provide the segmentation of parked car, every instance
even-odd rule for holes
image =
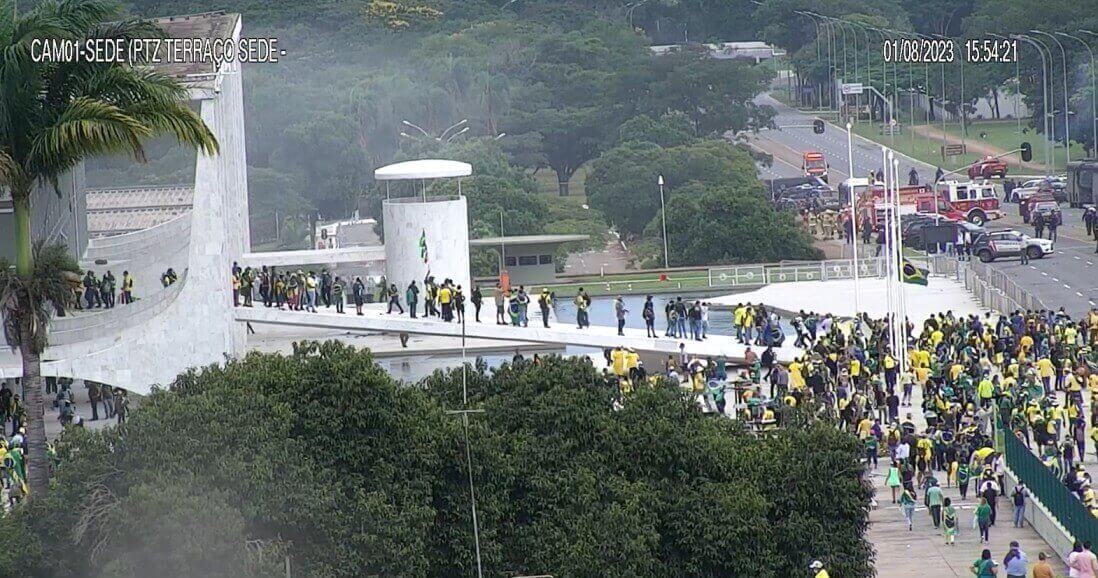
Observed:
[[[1002,257],[1020,256],[1024,250],[1031,259],[1041,258],[1054,252],[1054,245],[1051,240],[1034,238],[1014,230],[987,232],[974,240],[970,252],[975,255],[983,262],[989,262]]]
[[[904,246],[910,247],[920,250],[925,250],[925,238],[922,231],[927,227],[945,224],[955,224],[956,221],[940,215],[921,213],[901,216],[901,236]]]
[[[1030,219],[1031,223],[1033,216],[1040,214],[1044,216],[1046,224],[1053,216],[1061,213],[1060,208],[1058,203],[1054,201],[1042,200],[1031,204]]]

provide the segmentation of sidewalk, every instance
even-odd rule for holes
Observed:
[[[870,512],[870,525],[866,535],[877,551],[875,567],[879,576],[890,578],[907,578],[944,577],[971,578],[970,567],[985,547],[990,550],[995,561],[1000,564],[1000,575],[1004,575],[1001,564],[1012,540],[1016,540],[1030,559],[1030,567],[1036,563],[1038,553],[1044,550],[1057,576],[1067,576],[1067,568],[1061,558],[1067,553],[1057,552],[1027,523],[1022,529],[1012,526],[1012,509],[1009,496],[1000,496],[997,502],[996,524],[990,530],[990,544],[980,544],[979,530],[973,529],[972,521],[978,501],[971,483],[967,500],[961,501],[958,488],[945,488],[945,476],[937,472],[944,496],[951,499],[958,514],[958,533],[953,546],[946,546],[943,531],[934,529],[927,508],[922,505],[923,492],[918,490],[918,503],[914,518],[914,530],[909,531],[898,505],[891,503],[891,491],[885,484],[888,467],[887,456],[880,460],[872,475],[878,507]],[[921,410],[922,390],[916,385],[912,397],[912,407],[901,407],[901,417],[910,412],[919,431],[925,431],[926,424]],[[1027,502],[1027,508],[1036,507]]]

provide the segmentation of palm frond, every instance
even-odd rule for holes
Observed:
[[[86,98],[80,98],[71,102],[52,125],[46,128],[34,138],[25,165],[29,171],[43,177],[57,175],[73,167],[83,158],[103,154],[130,153],[139,161],[144,161],[144,151],[141,141],[154,135],[150,128],[112,104]]]
[[[207,155],[216,155],[219,150],[219,142],[198,114],[182,102],[176,102],[142,102],[126,108],[125,112],[152,130],[155,135],[169,135],[175,137],[180,143],[197,149]]]
[[[74,278],[79,279],[80,267],[64,245],[58,244],[46,245],[40,241],[34,245],[35,266],[33,275],[29,278],[20,277],[10,263],[0,259],[0,315],[3,319],[4,333],[9,346],[17,347],[20,328],[24,320],[30,319],[31,335],[26,336],[36,352],[43,352],[48,342],[48,325],[55,311],[66,311],[71,307],[74,297]]]
[[[0,149],[0,185],[8,185],[13,181],[19,171],[19,166],[5,150]]]
[[[65,23],[68,30],[76,36],[84,36],[101,23],[114,18],[120,13],[120,7],[118,3],[107,0],[45,0],[39,4],[36,12],[55,18]]]

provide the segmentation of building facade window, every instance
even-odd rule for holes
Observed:
[[[518,256],[518,265],[522,266],[538,265],[538,260],[537,256],[531,256]]]
[[[553,255],[539,255],[538,260],[539,264],[543,265],[552,264],[553,262]]]

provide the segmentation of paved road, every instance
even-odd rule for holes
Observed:
[[[1098,256],[1095,252],[1095,242],[1086,237],[1078,210],[1064,209],[1065,226],[1061,228],[1054,255],[1023,266],[1015,259],[994,262],[993,268],[1002,271],[1027,288],[1047,306],[1057,308],[1062,306],[1075,317],[1098,305]],[[760,168],[761,178],[801,176],[800,161],[802,151],[815,150],[823,152],[831,164],[832,184],[847,178],[848,166],[845,128],[830,124],[823,134],[817,135],[809,128],[789,128],[796,125],[810,125],[813,117],[788,107],[765,94],[757,97],[756,101],[774,107],[778,112],[775,122],[781,129],[764,131],[750,139],[751,145],[774,156],[773,166]],[[854,134],[853,163],[855,175],[864,176],[882,167],[880,146]],[[1017,205],[1007,204],[1004,209],[1008,217],[988,224],[991,229],[1012,228],[1032,234],[1032,229],[1022,223],[1017,213]],[[910,168],[915,167],[923,178],[933,177],[935,167],[901,155],[900,168],[904,181]]]

